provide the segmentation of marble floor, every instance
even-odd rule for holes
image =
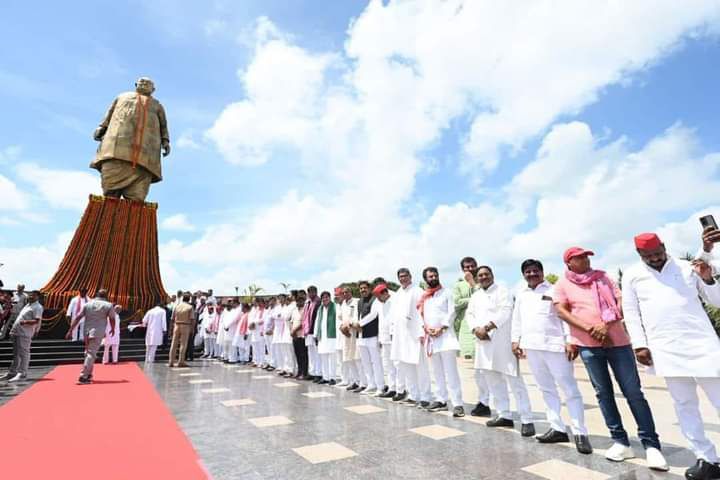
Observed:
[[[259,369],[197,360],[192,368],[171,370],[159,363],[144,369],[192,442],[213,479],[385,479],[389,478],[422,479],[450,478],[455,479],[664,479],[681,478],[686,467],[695,461],[679,431],[669,395],[661,379],[641,374],[646,393],[654,412],[665,454],[672,468],[669,473],[653,472],[645,467],[643,450],[635,438],[632,446],[639,458],[622,463],[608,462],[602,454],[611,445],[590,384],[582,364],[575,363],[585,401],[587,421],[595,451],[592,455],[579,455],[572,444],[540,445],[533,439],[520,437],[518,421],[515,429],[490,429],[483,424],[487,419],[474,417],[452,418],[447,412],[429,413],[388,401],[348,392],[339,388],[285,379]],[[530,393],[538,434],[546,430],[542,399],[525,363],[522,368]],[[468,413],[476,398],[471,362],[459,359]],[[720,422],[704,397],[702,405],[711,438],[720,444]],[[623,399],[618,400],[629,432],[633,433],[636,427]]]

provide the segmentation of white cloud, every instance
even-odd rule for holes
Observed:
[[[182,149],[191,149],[196,150],[202,148],[201,146],[194,138],[193,131],[187,130],[182,132],[182,133],[178,138],[177,142],[177,146]]]
[[[62,232],[51,244],[35,246],[10,247],[0,246],[0,263],[4,264],[0,269],[0,277],[8,288],[12,288],[19,283],[23,283],[30,289],[38,289],[45,285],[57,269],[72,237],[73,232]]]
[[[572,115],[596,100],[607,85],[628,81],[682,43],[685,36],[705,34],[704,27],[720,23],[718,3],[698,0],[680,10],[675,2],[640,2],[631,6],[591,2],[516,7],[513,3],[450,0],[445,2],[373,1],[350,27],[343,52],[312,52],[302,48],[266,18],[255,25],[255,52],[249,64],[238,72],[246,97],[227,106],[205,135],[229,163],[250,166],[279,161],[291,151],[306,173],[299,186],[242,223],[211,226],[198,240],[168,249],[169,261],[188,259],[220,265],[218,255],[262,275],[274,275],[259,265],[287,265],[313,273],[313,278],[330,283],[380,272],[391,276],[396,266],[404,263],[419,268],[430,262],[455,273],[457,257],[474,252],[488,262],[510,267],[523,255],[553,255],[572,235],[609,244],[613,235],[629,235],[628,223],[622,226],[616,210],[636,201],[641,204],[629,219],[647,225],[660,225],[667,216],[705,205],[716,186],[710,182],[708,194],[688,193],[668,182],[676,179],[690,180],[677,158],[710,169],[715,157],[697,154],[692,132],[678,125],[638,152],[630,152],[623,137],[604,146],[582,122],[556,125],[546,136],[535,161],[505,187],[506,201],[439,205],[418,229],[404,213],[427,151],[444,134],[452,120],[468,115],[472,127],[455,133],[466,151],[460,166],[478,180],[494,169],[501,149],[521,150],[527,140],[547,130],[560,115]],[[638,189],[632,185],[655,177],[681,201],[662,202],[650,187]],[[568,225],[557,214],[567,201],[576,216],[584,215],[583,207],[594,207],[588,222]],[[652,162],[660,162],[670,173],[655,175]],[[627,182],[615,169],[627,169]],[[648,215],[636,213],[647,205]],[[311,227],[322,225],[322,235]]]
[[[194,231],[195,227],[189,220],[185,214],[175,214],[164,219],[161,224],[161,227],[166,230],[177,231]]]
[[[78,210],[84,209],[87,205],[89,194],[101,194],[99,175],[83,171],[49,169],[33,163],[22,163],[17,166],[16,170],[19,178],[33,186],[31,192],[43,198],[49,207],[54,208]]]
[[[24,210],[29,204],[29,197],[25,192],[21,191],[15,183],[8,178],[0,174],[0,210]]]

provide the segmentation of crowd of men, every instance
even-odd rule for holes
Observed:
[[[706,435],[696,390],[702,387],[713,406],[720,412],[720,342],[704,308],[704,303],[720,307],[720,286],[711,253],[720,231],[707,229],[703,234],[703,246],[696,260],[689,262],[670,257],[657,234],[638,234],[633,240],[641,261],[625,270],[619,287],[604,271],[591,268],[591,250],[573,246],[562,254],[567,271],[553,286],[546,280],[542,262],[528,258],[519,266],[525,285],[515,292],[496,282],[491,268],[468,256],[460,261],[464,276],[450,289],[443,286],[435,266],[421,271],[425,289],[415,284],[408,268],[397,270],[398,289],[394,292],[383,278],[359,282],[359,299],[348,284],[319,293],[315,286],[243,304],[232,297],[219,302],[211,293],[194,299],[181,291],[168,305],[161,299],[145,316],[147,353],[146,364],[150,364],[167,331],[172,335],[168,367],[185,366],[196,345],[203,344],[203,358],[256,366],[283,376],[341,388],[362,395],[376,396],[431,412],[450,410],[454,418],[465,415],[458,361],[464,332],[473,335],[474,378],[480,397],[469,414],[488,418],[487,427],[514,427],[509,395],[514,396],[522,437],[534,436],[540,444],[572,441],[560,414],[562,399],[568,407],[572,438],[579,454],[592,453],[584,416],[583,399],[574,374],[573,363],[579,356],[594,388],[601,412],[614,443],[604,454],[608,460],[620,462],[635,456],[618,409],[612,378],[617,382],[634,418],[649,468],[668,471],[651,408],[643,393],[637,363],[665,379],[681,429],[698,461],[685,472],[686,479],[720,479],[720,467],[715,447]],[[84,316],[86,336],[93,330],[114,333],[113,307],[102,290],[72,321],[69,338]],[[550,428],[536,436],[527,389],[519,369],[519,360],[524,357],[541,392]],[[38,304],[32,293],[10,332],[14,337],[33,334]],[[80,381],[91,380],[93,349],[89,347]]]

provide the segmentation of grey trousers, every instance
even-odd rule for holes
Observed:
[[[13,344],[13,358],[9,373],[12,377],[19,373],[25,376],[27,375],[30,358],[30,354],[31,338],[29,337],[15,335],[11,335],[11,340]]]
[[[86,337],[86,342],[85,357],[82,371],[81,376],[86,378],[92,376],[94,366],[98,351],[100,347],[103,338],[102,336]]]

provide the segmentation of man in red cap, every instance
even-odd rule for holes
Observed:
[[[713,444],[706,436],[703,420],[699,410],[697,388],[701,386],[715,408],[720,412],[720,341],[703,307],[700,297],[712,305],[720,306],[720,285],[713,277],[710,266],[702,260],[688,262],[670,257],[659,237],[653,233],[643,233],[635,237],[634,242],[641,261],[627,269],[623,276],[623,311],[638,363],[648,366],[648,373],[664,377],[673,402],[681,429],[697,458],[697,463],[684,473],[687,479],[720,479],[719,457]]]
[[[669,468],[662,453],[651,410],[643,394],[630,340],[623,326],[620,305],[620,292],[604,271],[591,269],[589,256],[594,255],[592,251],[579,247],[571,247],[564,252],[563,259],[567,268],[564,276],[559,279],[554,288],[553,298],[560,318],[569,324],[572,344],[578,347],[579,354],[585,366],[596,393],[601,411],[614,443],[607,451],[605,456],[608,460],[620,462],[635,456],[632,449],[617,406],[610,371],[611,370],[627,401],[638,427],[638,434],[646,451],[647,466],[653,469],[665,471]]]

